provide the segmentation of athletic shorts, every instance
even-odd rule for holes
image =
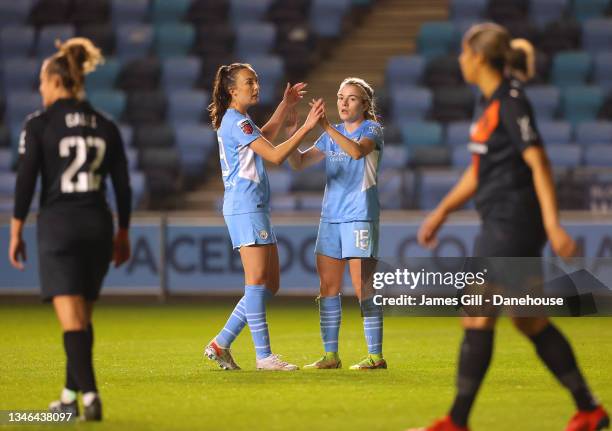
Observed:
[[[89,301],[97,300],[112,258],[113,244],[113,222],[111,212],[102,210],[76,209],[65,210],[55,209],[39,213],[37,224],[38,253],[39,261],[39,275],[43,302],[49,302],[54,296],[65,295],[80,295]]]
[[[233,215],[223,215],[227,225],[233,248],[238,249],[243,246],[248,246],[262,244],[273,244],[277,242],[276,237],[271,224],[270,215],[268,212],[256,212]]]
[[[358,221],[339,223],[331,223],[320,221],[318,233],[315,248],[315,253],[339,259],[356,258],[369,258],[378,256],[379,237],[379,221]]]
[[[492,221],[485,220],[475,240],[473,255],[475,257],[541,257],[547,238],[543,229],[522,229],[521,227],[502,222]]]

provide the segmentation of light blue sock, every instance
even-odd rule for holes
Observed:
[[[247,285],[245,288],[245,293],[246,317],[255,347],[257,359],[263,359],[271,354],[268,325],[266,319],[266,302],[272,295],[264,285]]]
[[[218,345],[223,348],[229,348],[232,343],[242,330],[247,323],[245,302],[247,297],[243,296],[237,304],[222,330],[220,332],[215,338]]]
[[[361,301],[361,307],[363,318],[365,336],[369,354],[382,354],[383,330],[383,319],[382,306],[374,304],[373,298],[369,298]]]
[[[322,341],[323,341],[324,352],[338,352],[338,346],[339,330],[341,322],[341,296],[339,295],[329,297],[320,297],[319,301],[320,321],[320,328]]]

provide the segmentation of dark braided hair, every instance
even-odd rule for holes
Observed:
[[[212,101],[208,107],[210,114],[212,125],[215,130],[219,129],[223,117],[230,105],[232,97],[229,91],[235,84],[236,77],[238,72],[243,69],[248,69],[253,70],[251,65],[244,63],[232,63],[234,64],[220,66],[216,74],[213,86]]]

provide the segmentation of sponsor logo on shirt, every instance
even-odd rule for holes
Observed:
[[[330,150],[327,153],[328,160],[331,162],[344,162],[348,160],[349,158],[348,154],[342,151],[338,151]]]
[[[519,126],[521,134],[521,138],[524,142],[528,143],[537,140],[537,136],[534,130],[531,125],[529,116],[525,115],[516,119]]]
[[[380,127],[376,126],[369,126],[369,133],[370,133],[376,136],[381,136],[381,132]]]
[[[239,129],[240,128],[244,134],[249,135],[253,134],[254,130],[253,126],[252,125],[248,119],[244,119],[238,122]]]

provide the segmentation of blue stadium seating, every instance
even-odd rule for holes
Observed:
[[[231,19],[235,26],[240,23],[243,23],[251,21],[263,21],[267,12],[272,4],[272,0],[231,0]]]
[[[586,166],[609,168],[612,166],[612,146],[608,144],[606,145],[592,145],[585,148],[585,154],[584,156]]]
[[[236,56],[240,59],[255,56],[267,54],[271,52],[274,46],[276,38],[276,29],[273,24],[265,23],[251,23],[240,25],[236,30],[236,41],[235,50]]]
[[[349,10],[350,4],[350,0],[312,0],[309,17],[310,25],[317,36],[325,38],[335,38],[340,36],[342,29],[342,24],[344,17]]]
[[[5,148],[0,148],[0,172],[7,171],[11,170],[13,162],[13,155],[11,149]]]
[[[612,19],[593,19],[595,20],[590,20],[585,23],[583,29],[583,48],[589,52],[595,54],[604,51],[610,51],[612,46]]]
[[[163,70],[162,75],[162,82],[165,89],[169,92],[177,90],[184,90],[194,88],[200,73],[201,61],[198,57],[172,57],[164,60],[162,66]]]
[[[573,144],[565,145],[553,145],[546,145],[546,152],[553,167],[568,168],[573,168],[579,166],[582,160],[582,147]]]
[[[604,95],[602,89],[596,86],[574,86],[565,88],[562,94],[562,108],[563,114],[566,120],[576,124],[583,121],[594,120],[597,116],[600,109],[603,103]]]
[[[121,24],[117,30],[117,54],[123,61],[136,58],[148,56],[153,40],[153,30],[151,26],[146,24]]]
[[[278,193],[280,194],[289,192],[291,185],[291,181],[292,175],[289,171],[282,169],[269,169],[267,172],[270,185],[270,189],[272,194]]]
[[[612,146],[612,122],[608,121],[589,121],[578,124],[576,131],[576,142],[582,145],[589,146],[589,145],[604,144]]]
[[[470,132],[471,122],[467,121],[462,121],[460,122],[455,122],[449,123],[446,129],[446,145],[453,147],[463,147],[467,148],[467,145],[470,139]]]
[[[472,153],[468,150],[467,146],[458,146],[451,149],[452,153],[451,154],[451,166],[458,168],[465,168],[471,164],[472,158]]]
[[[21,26],[5,26],[0,31],[0,54],[4,62],[5,61],[10,58],[17,57],[25,57],[30,54],[34,45],[34,40],[35,36],[33,27]]]
[[[40,31],[35,51],[36,56],[40,59],[48,57],[57,51],[55,44],[56,40],[64,41],[74,36],[74,28],[70,25],[50,25],[52,26],[45,27]]]
[[[299,205],[299,198],[293,194],[286,194],[280,195],[276,194],[271,196],[270,206],[273,211],[280,211],[284,212],[293,211],[297,210]]]
[[[612,46],[611,49],[607,51],[599,53],[595,56],[594,67],[594,82],[608,92],[612,91]]]
[[[11,172],[0,172],[0,195],[11,195],[14,193],[15,185],[16,174]]]
[[[191,0],[153,0],[151,9],[152,21],[155,24],[179,22],[183,20],[191,3]]]
[[[33,0],[0,0],[0,27],[2,28],[9,25],[16,25],[25,24],[29,13],[32,7]]]
[[[186,90],[179,90],[169,93],[169,107],[168,118],[173,125],[178,126],[187,123],[197,123],[202,121],[209,101],[209,95],[206,91]]]
[[[557,54],[553,61],[551,81],[558,87],[563,87],[575,85],[582,85],[586,83],[592,68],[591,56],[587,53],[578,51],[579,52],[562,52]]]
[[[543,121],[538,123],[538,130],[543,141],[546,146],[553,145],[566,145],[571,143],[571,126],[569,123],[562,121]]]
[[[543,120],[547,121],[554,118],[559,108],[561,95],[560,90],[554,86],[548,85],[534,85],[526,88],[526,94],[533,107],[536,118],[539,122]]]
[[[424,119],[428,114],[431,109],[433,102],[433,93],[429,89],[418,87],[402,87],[395,90],[391,96],[392,112],[393,118],[396,123],[400,124],[405,121],[410,120],[415,120]]]
[[[121,66],[118,60],[113,58],[107,58],[103,64],[98,66],[95,71],[87,75],[85,83],[87,91],[111,90],[115,87]]]
[[[112,20],[115,25],[128,24],[136,24],[144,22],[148,12],[149,4],[149,0],[112,0]]]
[[[459,39],[459,35],[455,26],[449,22],[427,22],[421,25],[417,38],[417,49],[419,54],[429,59],[451,53],[457,48],[457,43]]]
[[[401,168],[405,167],[406,163],[406,149],[402,146],[395,146],[385,145],[382,158],[381,165],[381,170]]]
[[[425,67],[425,59],[420,56],[414,55],[410,56],[399,56],[391,57],[388,61],[386,71],[386,83],[390,92],[395,91],[398,87],[405,86],[413,86],[418,85],[422,77]]]
[[[406,122],[402,129],[402,135],[404,144],[410,150],[411,147],[420,146],[435,146],[443,144],[443,131],[440,124],[432,122]]]
[[[113,91],[106,91],[92,92],[89,96],[89,100],[94,107],[109,116],[115,120],[119,120],[122,116],[125,110],[127,101],[125,93],[115,90]]]
[[[609,4],[609,0],[572,0],[572,6],[571,15],[580,21],[584,21],[589,19],[603,16],[605,11]]]
[[[530,9],[530,19],[542,28],[547,24],[563,17],[569,5],[569,0],[531,0]]]
[[[181,148],[186,147],[197,147],[205,154],[210,154],[217,145],[217,139],[216,132],[209,126],[201,124],[185,124],[175,129],[176,143],[177,147]]]
[[[123,124],[120,124],[119,127],[120,134],[124,143],[125,147],[132,146],[133,142],[133,130],[132,126],[127,125]]]
[[[25,90],[29,91],[34,89],[38,83],[38,78],[41,64],[38,60],[30,58],[13,58],[3,62],[3,74],[4,88],[5,92],[10,90],[12,91]]]
[[[284,66],[281,57],[268,55],[266,56],[247,57],[245,60],[252,65],[258,74],[260,86],[260,102],[264,105],[271,105],[277,103],[277,95],[279,91],[284,72]]]
[[[422,171],[421,184],[418,197],[419,203],[419,209],[428,210],[434,209],[443,198],[457,182],[460,177],[461,171],[449,170],[440,171],[436,170],[431,170],[427,171]]]
[[[470,20],[477,21],[483,18],[486,10],[487,0],[452,0],[450,6],[450,13],[451,17],[454,22],[466,20]]]
[[[378,175],[377,184],[380,205],[383,210],[398,210],[402,208],[402,194],[403,180],[402,175],[403,169],[398,169],[388,168],[386,169],[382,169]],[[384,150],[387,151],[388,147]]]
[[[188,24],[172,23],[165,23],[155,27],[155,35],[154,46],[156,55],[161,58],[176,57],[180,57],[188,55],[192,48],[195,38],[195,31],[192,25]]]
[[[13,125],[22,125],[28,115],[38,110],[42,109],[42,101],[38,92],[33,91],[29,92],[25,91],[15,91],[7,94],[7,102],[6,113],[7,123]]]

